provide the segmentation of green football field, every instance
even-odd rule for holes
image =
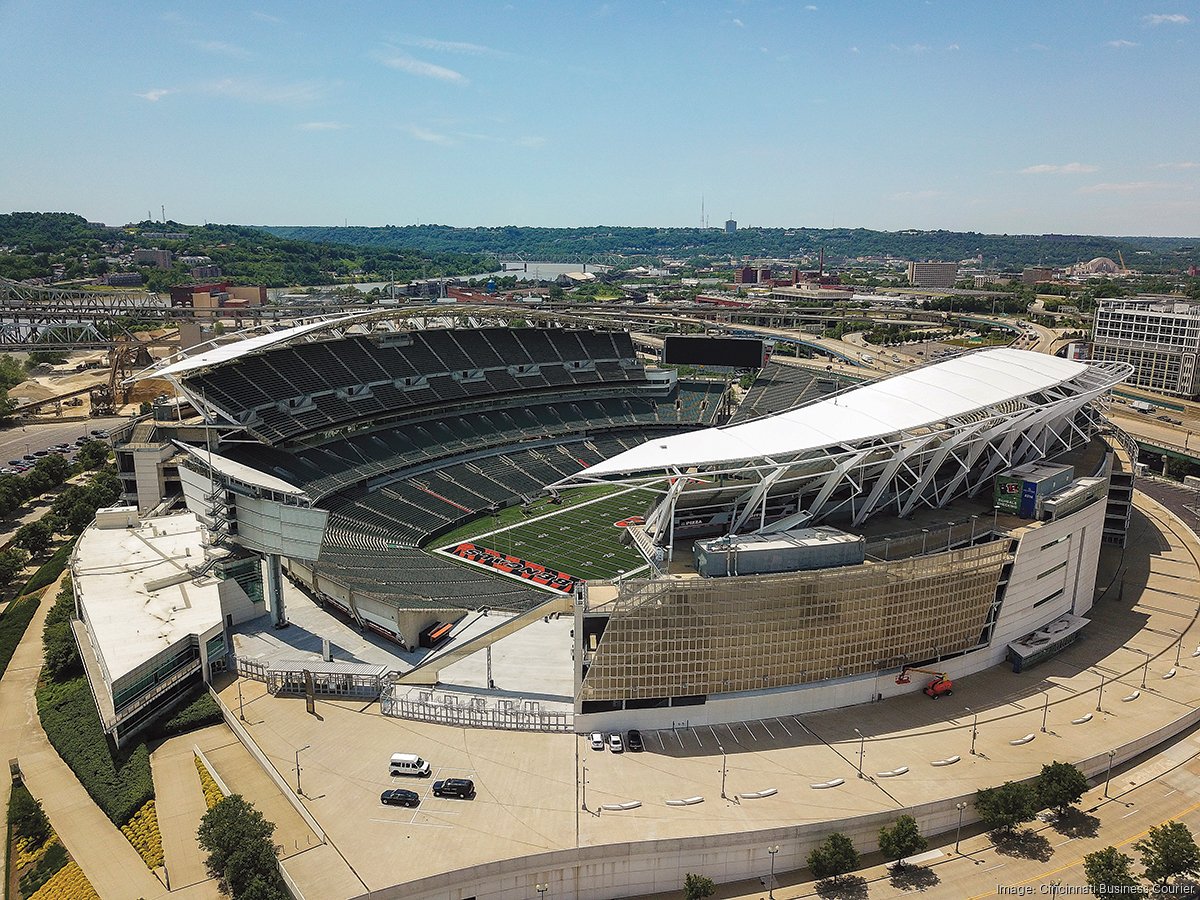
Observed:
[[[517,507],[506,511],[499,524],[489,515],[438,539],[438,550],[445,551],[465,541],[481,547],[517,557],[583,579],[611,579],[623,573],[630,574],[645,567],[645,560],[633,546],[621,542],[623,530],[614,523],[636,515],[643,515],[657,495],[653,492],[641,489],[614,489],[601,488],[579,500],[570,496],[573,492],[564,492],[563,496],[569,505],[557,506],[541,500],[526,516]],[[511,520],[515,512],[518,520],[509,525],[504,519]]]

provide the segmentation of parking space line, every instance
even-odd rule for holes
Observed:
[[[750,725],[747,721],[742,723],[746,729],[750,736],[753,741],[757,741],[760,739],[754,733],[750,727]]]
[[[734,741],[740,746],[741,742],[737,737],[731,726],[727,723],[725,727],[726,727]]]
[[[771,740],[774,740],[774,736],[766,724],[766,720],[759,722],[767,733]]]
[[[788,729],[783,719],[777,717],[776,720],[780,726],[787,734],[790,738],[792,736],[792,732]]]

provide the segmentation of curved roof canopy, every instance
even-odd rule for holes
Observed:
[[[1058,386],[1095,368],[1087,364],[1027,351],[1000,348],[979,351],[897,375],[791,411],[731,426],[717,427],[651,440],[584,470],[583,477],[673,469],[682,471],[690,467],[791,456],[824,447],[855,443],[921,429]],[[1080,394],[1082,387],[1069,391]]]

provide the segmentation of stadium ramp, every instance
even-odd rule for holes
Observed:
[[[573,597],[564,595],[554,597],[526,611],[504,619],[495,627],[460,644],[452,644],[444,650],[429,656],[412,669],[398,676],[393,683],[398,684],[431,686],[438,683],[440,671],[516,632],[528,625],[551,614],[560,613],[573,614]]]

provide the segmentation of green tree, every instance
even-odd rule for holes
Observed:
[[[80,446],[76,455],[77,462],[85,469],[89,470],[99,468],[108,460],[109,448],[105,442],[96,440],[89,440]]]
[[[29,555],[26,551],[18,548],[10,548],[0,552],[0,585],[7,585],[12,582],[28,563]]]
[[[1043,766],[1037,782],[1037,794],[1041,806],[1055,810],[1059,816],[1065,815],[1072,806],[1079,801],[1088,788],[1086,777],[1077,767],[1069,763],[1055,761]]]
[[[711,878],[697,874],[689,873],[685,875],[684,890],[685,900],[702,900],[714,894],[717,887]]]
[[[897,861],[897,867],[901,865],[900,860],[926,850],[929,843],[920,832],[916,819],[909,815],[901,815],[891,827],[881,828],[878,841],[880,850],[886,858]]]
[[[44,486],[43,491],[57,486],[63,483],[70,474],[70,466],[62,456],[55,452],[38,460],[35,464],[32,471],[25,476],[27,480],[35,478]]]
[[[218,879],[221,887],[238,900],[246,896],[262,898],[288,897],[276,866],[276,849],[270,840],[276,827],[240,795],[233,794],[219,802],[203,816],[197,835],[199,844],[208,854],[205,865],[210,876]],[[272,889],[279,890],[278,894],[269,893]]]
[[[839,877],[856,869],[859,865],[859,856],[850,838],[839,832],[834,832],[810,852],[807,862],[809,868],[815,878],[822,880]]]
[[[1039,808],[1036,791],[1031,785],[1020,783],[1006,782],[998,787],[988,788],[977,791],[974,805],[986,827],[990,830],[1012,831],[1017,825],[1034,819]]]
[[[13,540],[15,545],[29,551],[35,557],[45,552],[53,541],[54,532],[50,525],[43,520],[26,523],[18,529]]]
[[[67,355],[64,351],[35,350],[30,352],[26,361],[26,367],[28,371],[36,368],[41,365],[58,365],[67,361]]]
[[[1129,869],[1133,861],[1131,857],[1110,846],[1102,850],[1085,855],[1083,864],[1086,882],[1095,896],[1133,896],[1139,882]]]
[[[39,801],[22,787],[14,787],[10,796],[8,818],[13,827],[15,834],[30,839],[30,847],[40,847],[50,835],[50,825]]]
[[[1181,875],[1194,875],[1200,872],[1200,851],[1189,829],[1182,823],[1172,821],[1160,826],[1151,828],[1148,836],[1136,842],[1132,847],[1140,853],[1146,879],[1160,885],[1173,877]]]

